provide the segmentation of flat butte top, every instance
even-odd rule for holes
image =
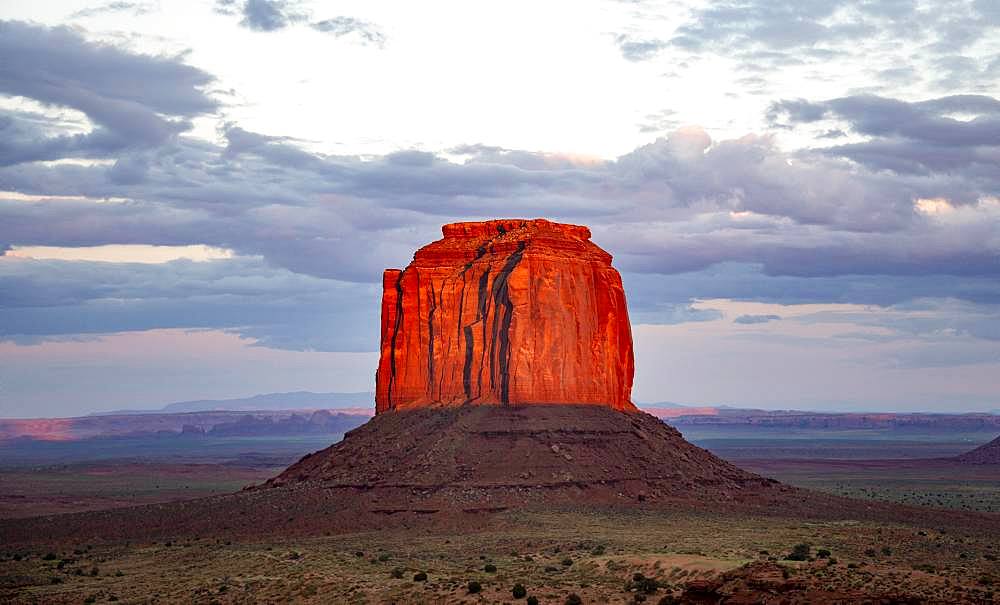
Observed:
[[[508,254],[517,250],[523,250],[525,254],[561,257],[578,261],[592,261],[610,265],[612,256],[590,241],[591,233],[586,226],[558,223],[542,219],[501,219],[479,222],[463,222],[447,224],[442,227],[444,237],[421,248],[414,255],[413,266],[462,266],[490,254]]]

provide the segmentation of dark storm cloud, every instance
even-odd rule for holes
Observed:
[[[338,37],[353,36],[364,43],[382,47],[386,44],[386,36],[376,25],[351,17],[340,16],[311,23],[311,27],[319,31]]]
[[[190,128],[189,118],[216,110],[219,106],[203,89],[214,81],[212,76],[175,58],[133,54],[116,47],[88,42],[76,31],[67,27],[52,28],[14,21],[0,22],[0,55],[6,59],[0,63],[0,93],[32,98],[48,106],[73,108],[85,114],[93,124],[91,132],[55,135],[29,128],[23,121],[14,127],[8,114],[4,129],[15,128],[17,133],[0,148],[4,165],[30,161],[59,159],[65,157],[104,157],[130,147],[153,147]]]

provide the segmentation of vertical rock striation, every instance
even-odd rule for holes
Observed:
[[[381,355],[377,373],[376,414],[395,409],[474,404],[597,404],[620,410],[634,410],[630,397],[634,368],[630,327],[620,275],[611,265],[611,256],[590,241],[587,227],[555,223],[542,219],[510,219],[444,225],[443,238],[418,250],[406,270],[388,269],[383,276]]]

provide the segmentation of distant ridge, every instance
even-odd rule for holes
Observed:
[[[212,400],[196,400],[171,403],[156,409],[131,409],[102,412],[95,412],[88,415],[110,415],[133,414],[201,412],[208,411],[272,411],[313,409],[374,408],[374,392],[328,393],[317,393],[305,391],[294,392],[261,394],[243,398]]]
[[[992,441],[975,449],[957,457],[958,461],[968,464],[1000,464],[1000,436]]]

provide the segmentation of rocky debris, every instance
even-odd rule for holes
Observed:
[[[1000,464],[1000,436],[992,441],[971,451],[956,457],[959,462],[970,464]]]
[[[612,256],[591,242],[588,228],[539,220],[509,219],[444,225],[443,238],[419,249],[406,270],[386,269],[383,278],[381,353],[377,375],[376,414],[389,410],[479,404],[598,404],[618,410],[635,410],[630,400],[633,375],[633,350],[625,297],[620,276],[611,265]]]
[[[754,562],[712,578],[692,580],[688,582],[679,598],[671,599],[675,603],[709,605],[755,605],[763,603],[785,603],[791,605],[866,603],[873,605],[905,605],[923,603],[982,602],[977,599],[955,601],[955,594],[928,599],[926,594],[909,592],[897,587],[876,588],[872,586],[860,585],[847,576],[844,569],[819,571],[816,567],[792,568],[769,562]]]
[[[375,496],[379,493],[404,492],[411,508],[506,506],[523,503],[560,502],[638,504],[677,499],[734,502],[760,489],[777,494],[784,487],[740,469],[685,441],[678,432],[653,416],[639,412],[627,413],[591,405],[527,405],[519,406],[467,406],[439,409],[419,409],[378,415],[371,422],[348,433],[342,442],[306,457],[267,483],[270,487],[315,484],[330,488],[363,489],[384,504],[389,496]]]

